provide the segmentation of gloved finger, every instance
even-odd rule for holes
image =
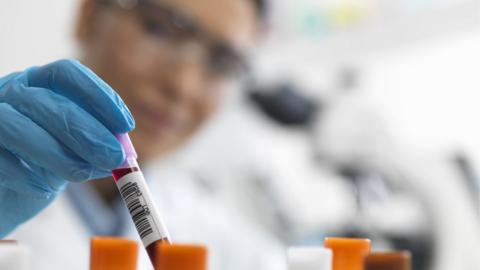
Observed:
[[[97,120],[84,110],[68,99],[44,88],[25,87],[21,82],[16,82],[0,93],[0,102],[4,102],[10,105],[16,110],[30,119],[66,146],[72,150],[79,156],[96,167],[110,170],[119,166],[124,160],[124,155],[123,150],[119,142],[109,130]]]
[[[89,69],[78,62],[74,60],[62,60],[40,67],[32,68],[27,71],[28,79],[27,86],[40,87],[49,89],[71,100],[92,115],[108,128],[113,134],[125,133],[133,129],[135,124],[132,115],[124,103],[114,90]]]
[[[0,120],[0,147],[8,150],[25,161],[37,165],[50,171],[69,181],[81,181],[91,179],[95,174],[96,168],[76,155],[69,149],[63,146],[43,129],[9,105],[5,103],[0,103],[0,114],[2,117]],[[22,138],[18,139],[20,133]]]
[[[66,182],[64,179],[58,176],[54,173],[50,171],[31,162],[26,161],[22,160],[20,161],[27,166],[32,172],[34,176],[34,181],[32,184],[42,185],[46,185],[45,189],[53,193],[57,193],[64,190]],[[111,170],[98,169],[93,170],[89,179],[96,179],[111,176]]]
[[[66,183],[66,181],[57,176],[38,167],[35,169],[40,169],[36,174],[30,166],[8,151],[4,149],[0,148],[0,186],[10,189],[22,194],[36,198],[41,198],[46,199],[62,190]]]
[[[0,88],[1,88],[8,82],[20,74],[20,72],[15,72],[17,73],[13,73],[1,78],[0,79]]]

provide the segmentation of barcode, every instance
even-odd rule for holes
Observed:
[[[137,183],[129,182],[120,188],[120,193],[126,204],[132,218],[139,234],[142,239],[151,234],[153,230],[149,220],[150,215],[150,211],[147,205],[141,202],[140,197],[144,201],[142,194],[138,187]]]

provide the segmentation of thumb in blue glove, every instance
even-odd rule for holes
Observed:
[[[120,145],[113,135],[130,131],[134,128],[134,119],[121,99],[110,87],[91,71],[77,61],[69,60],[61,60],[44,66],[31,68],[23,72],[15,73],[0,79],[0,238],[4,237],[19,225],[38,213],[54,200],[58,193],[62,191],[68,182],[78,182],[108,176],[111,170],[123,163],[124,153]]]

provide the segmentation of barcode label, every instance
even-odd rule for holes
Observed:
[[[157,240],[168,238],[168,235],[166,229],[162,227],[163,222],[161,222],[160,216],[156,216],[157,211],[154,210],[154,205],[151,200],[151,197],[146,188],[146,184],[142,172],[133,172],[121,178],[117,182],[117,186],[132,218],[136,228],[141,238],[143,243],[146,247]]]
[[[131,183],[131,182],[124,185],[120,190],[121,195],[125,202],[132,218],[139,234],[142,239],[153,232],[152,226],[149,220],[150,211],[148,207],[145,203],[142,203],[142,198],[144,202],[141,192],[138,187],[138,183]]]

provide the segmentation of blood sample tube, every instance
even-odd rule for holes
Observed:
[[[338,238],[325,238],[325,247],[330,248],[333,253],[333,270],[364,270],[364,260],[366,256],[370,253],[371,244],[369,239]]]
[[[322,247],[290,247],[287,252],[288,264],[288,270],[332,270],[332,252],[330,249]]]
[[[207,270],[207,250],[204,246],[194,245],[181,245],[175,244],[171,245],[165,244],[159,244],[157,251],[156,260],[154,264],[156,270]]]
[[[111,237],[96,237],[91,239],[90,260],[90,270],[136,270],[138,257],[138,245],[136,241],[126,239]]]
[[[153,265],[157,253],[156,250],[159,244],[164,243],[170,243],[170,237],[166,227],[153,200],[144,177],[138,165],[136,152],[132,144],[128,134],[121,134],[116,136],[123,147],[126,155],[126,160],[120,167],[112,171],[113,176],[122,198],[126,205],[142,241]]]
[[[411,254],[407,251],[399,251],[397,252],[378,252],[372,253],[367,256],[365,260],[365,270],[411,270]]]

